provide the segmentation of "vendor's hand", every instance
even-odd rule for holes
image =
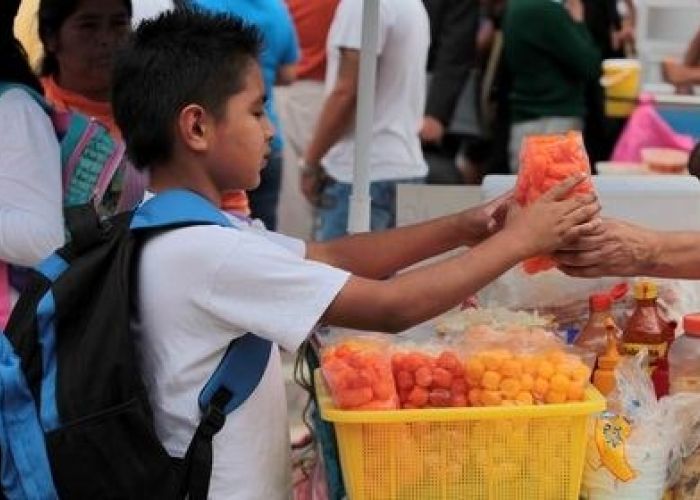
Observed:
[[[474,246],[500,230],[504,227],[510,204],[512,203],[512,199],[513,191],[512,190],[484,204],[465,210],[459,214],[461,219],[460,224],[465,235],[465,244],[468,246]]]
[[[655,232],[629,223],[613,219],[604,219],[602,224],[598,231],[582,237],[555,254],[554,257],[562,271],[570,276],[585,277],[618,276],[623,277],[643,275],[653,262],[657,236]]]
[[[303,165],[300,170],[300,184],[301,190],[305,197],[313,206],[318,207],[320,204],[323,190],[328,181],[328,177],[324,169],[320,166],[309,166]]]
[[[585,175],[574,175],[554,186],[531,205],[521,208],[515,204],[511,204],[504,231],[508,233],[514,245],[519,246],[525,258],[542,254],[549,254],[583,237],[597,232],[602,222],[598,217],[600,207],[596,195],[592,193],[566,198],[577,185],[586,180]]]
[[[445,132],[443,124],[436,118],[429,116],[424,116],[422,126],[419,135],[422,142],[436,144],[441,142]]]

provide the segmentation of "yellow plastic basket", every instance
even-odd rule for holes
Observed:
[[[346,411],[335,409],[320,371],[315,372],[316,387],[322,418],[334,424],[346,487],[350,500],[577,500],[579,493],[586,448],[586,425],[589,417],[605,409],[605,400],[595,388],[587,388],[585,402],[536,406],[383,411]]]

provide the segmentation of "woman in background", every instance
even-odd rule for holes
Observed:
[[[48,115],[29,93],[28,88],[41,94],[42,90],[40,83],[32,72],[23,49],[13,34],[14,19],[20,4],[20,0],[1,0],[0,5],[0,326],[4,326],[10,311],[15,294],[9,286],[9,265],[20,266],[34,266],[64,242],[62,208],[60,150],[54,129]]]

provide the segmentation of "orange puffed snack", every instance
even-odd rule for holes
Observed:
[[[590,376],[590,370],[578,356],[557,349],[553,349],[538,355],[515,353],[503,348],[482,351],[467,357],[464,363],[465,379],[470,389],[466,395],[471,406],[517,406],[537,404],[549,404],[582,401],[584,397],[584,392]]]
[[[347,339],[336,345],[325,348],[321,356],[321,369],[335,404],[338,408],[346,410],[390,410],[398,408],[398,399],[391,367],[391,359],[387,351],[386,343],[372,339],[358,338],[356,339]]]
[[[401,408],[408,409],[453,407],[468,407],[468,386],[465,379],[465,369],[458,355],[451,351],[444,351],[436,355],[428,354],[424,352],[406,350],[393,354],[391,363]]]
[[[522,206],[530,204],[563,180],[576,173],[585,173],[589,178],[580,184],[569,194],[571,196],[593,192],[594,188],[590,178],[591,171],[589,162],[580,132],[571,131],[565,134],[555,135],[529,136],[524,139],[520,155],[520,169],[515,189],[514,199]],[[523,270],[529,274],[535,274],[553,268],[556,263],[548,256],[538,256],[523,261]]]

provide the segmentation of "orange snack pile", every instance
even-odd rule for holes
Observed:
[[[584,390],[590,378],[590,370],[578,357],[559,350],[552,350],[543,355],[516,354],[506,349],[492,349],[468,357],[465,362],[466,381],[469,386],[468,401],[470,406],[502,406],[564,403],[584,400]]]
[[[514,199],[522,206],[529,205],[557,184],[572,175],[581,172],[587,174],[589,178],[581,183],[571,192],[570,196],[593,192],[594,188],[590,179],[590,164],[588,159],[580,132],[572,131],[562,135],[551,135],[529,136],[524,139],[520,155],[520,169],[515,189]],[[537,256],[523,262],[523,268],[526,273],[533,274],[553,268],[556,264],[549,256]]]
[[[392,367],[401,409],[439,408],[450,407],[468,407],[467,397],[468,389],[464,376],[464,368],[460,359],[454,352],[445,351],[436,356],[417,351],[395,353],[392,357]]]
[[[391,359],[385,343],[366,339],[352,339],[324,349],[321,359],[321,368],[335,404],[338,408],[346,410],[389,410],[398,408],[398,400],[391,368]]]

